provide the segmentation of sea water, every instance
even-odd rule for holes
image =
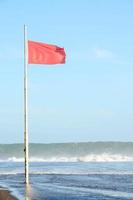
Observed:
[[[124,200],[133,199],[133,143],[96,143],[88,143],[54,144],[30,144],[30,185],[28,190],[25,188],[24,179],[23,146],[21,144],[7,145],[0,145],[0,185],[9,189],[16,196],[21,200],[86,200]]]

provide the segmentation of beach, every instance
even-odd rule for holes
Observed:
[[[10,191],[6,190],[7,189],[0,188],[0,200],[19,200],[11,194]]]
[[[115,143],[111,142],[98,142],[94,143],[88,142],[90,143],[79,143],[57,144],[30,144],[30,164],[29,168],[30,176],[30,184],[27,191],[25,184],[23,152],[23,144],[5,145],[0,145],[0,184],[1,188],[0,193],[0,200],[16,200],[15,197],[19,200],[41,200],[45,199],[52,200],[116,200],[133,200],[133,192],[132,188],[133,184],[133,143],[123,143],[119,142]]]
[[[23,163],[21,162],[2,162],[0,169],[0,185],[12,191],[12,194],[17,197],[18,200],[41,200],[45,199],[52,200],[111,200],[133,200],[133,194],[132,190],[133,180],[133,162],[30,162],[30,191],[28,194],[29,198],[25,197],[26,191],[24,182]],[[0,200],[14,200],[16,199],[7,191],[3,191],[2,189],[1,193]],[[4,169],[3,171],[2,166]]]

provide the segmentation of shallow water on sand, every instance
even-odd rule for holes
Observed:
[[[92,162],[88,163],[80,162],[50,162],[48,163],[44,162],[40,162],[30,163],[30,190],[27,194],[29,193],[29,197],[25,197],[26,192],[25,187],[24,181],[23,166],[23,162],[0,162],[0,185],[8,188],[21,200],[25,199],[26,200],[97,200],[126,200],[133,199],[133,162]]]

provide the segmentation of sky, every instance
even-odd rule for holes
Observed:
[[[56,45],[65,48],[67,57],[65,65],[56,65],[52,66],[44,65],[28,65],[28,94],[29,116],[29,141],[36,143],[84,142],[93,141],[133,141],[133,0],[95,0],[91,1],[85,0],[80,1],[74,0],[60,1],[62,0],[31,0],[27,1],[19,0],[0,0],[0,22],[1,26],[0,37],[0,103],[0,143],[23,143],[23,85],[24,57],[23,53],[24,49],[24,37],[23,28],[26,23],[28,32],[28,39]]]

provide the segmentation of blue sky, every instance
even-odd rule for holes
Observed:
[[[0,53],[0,90],[1,94],[0,103],[0,129],[1,139],[0,143],[14,143],[23,142],[23,25],[26,24],[28,28],[28,38],[32,40],[53,44],[65,47],[67,56],[67,61],[65,65],[58,65],[50,67],[46,65],[29,65],[29,134],[30,142],[42,142],[46,143],[57,142],[61,142],[100,141],[133,141],[133,19],[133,0],[108,0],[110,1],[101,0],[87,1],[89,0],[75,1],[77,0],[69,1],[54,0],[45,1],[41,0],[19,1],[0,0],[0,22],[1,26],[0,43],[1,48]]]

